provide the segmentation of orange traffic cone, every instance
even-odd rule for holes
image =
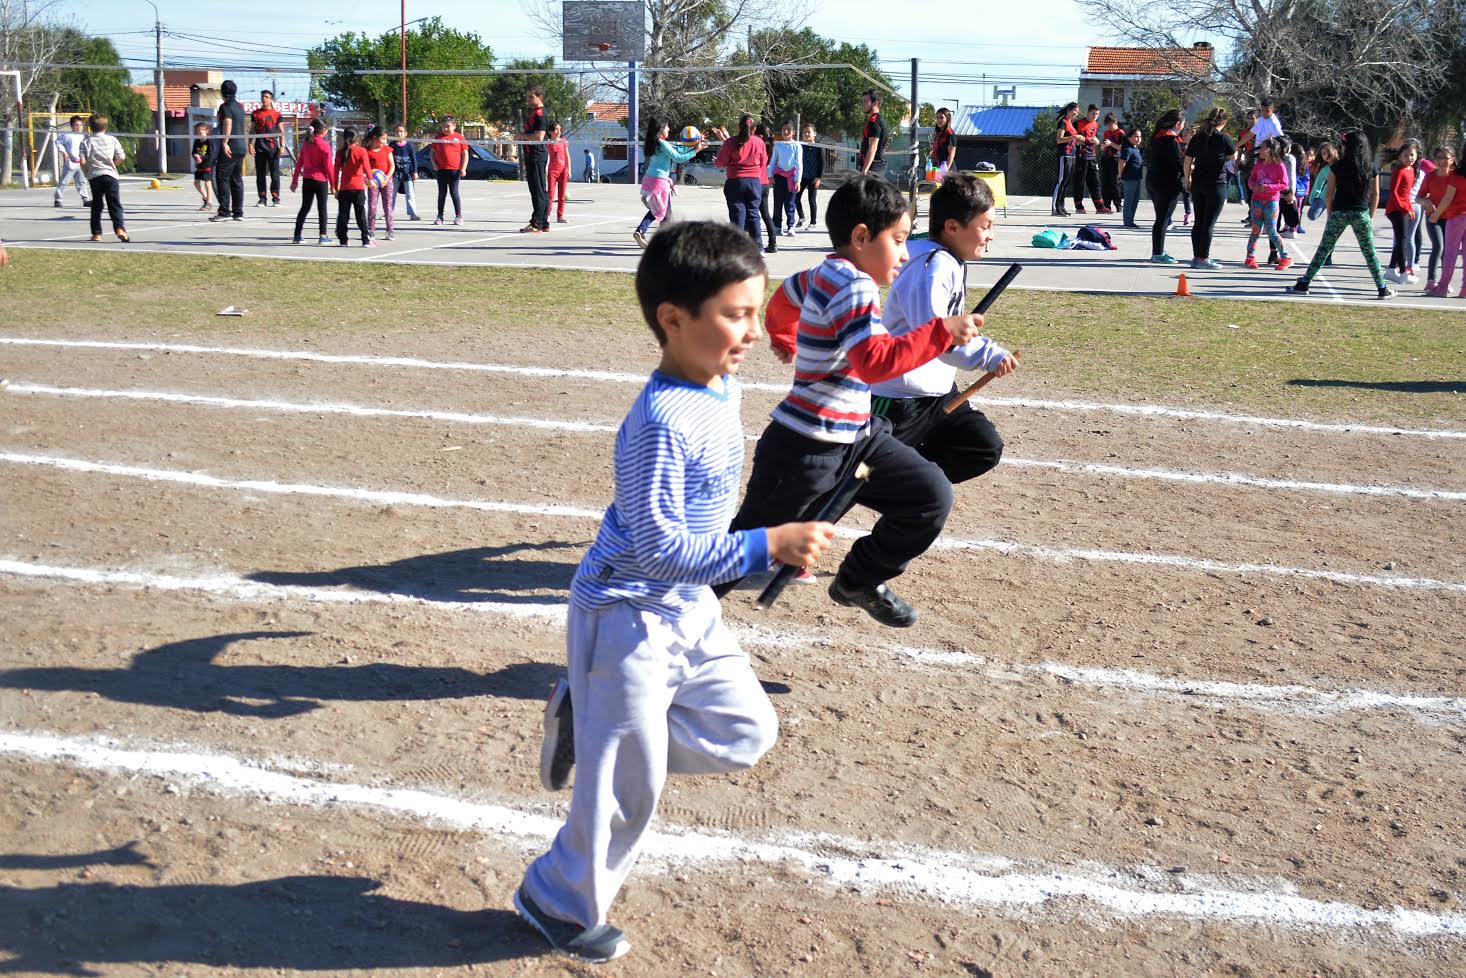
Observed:
[[[1188,297],[1192,295],[1189,288],[1185,273],[1180,273],[1176,290],[1174,295]]]

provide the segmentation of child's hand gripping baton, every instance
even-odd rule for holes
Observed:
[[[847,510],[871,471],[870,467],[862,461],[841,481],[830,498],[814,518],[814,522],[834,522]],[[759,608],[766,610],[772,606],[801,568],[786,564],[778,569],[773,578],[760,594],[756,603]]]
[[[1022,270],[1022,264],[1013,263],[983,297],[973,311],[974,315],[984,315]],[[989,371],[962,392],[945,407],[944,413],[950,414],[990,382],[997,376],[996,371]],[[1015,352],[1014,358],[1019,360],[1019,355]]]

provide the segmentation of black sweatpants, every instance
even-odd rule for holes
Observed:
[[[1122,196],[1119,177],[1120,171],[1119,158],[1111,155],[1105,154],[1100,157],[1100,168],[1102,195],[1105,206],[1118,210],[1122,207]]]
[[[1195,214],[1191,232],[1194,259],[1209,259],[1216,224],[1219,218],[1227,193],[1227,185],[1219,180],[1214,182],[1194,182],[1192,192],[1195,208]]]
[[[242,154],[236,152],[232,157],[221,154],[215,166],[216,193],[218,204],[218,215],[223,216],[243,217],[244,197],[243,162]]]
[[[1072,184],[1072,195],[1077,209],[1083,206],[1086,191],[1097,209],[1104,206],[1095,159],[1076,158],[1073,163]]]
[[[953,502],[952,486],[938,465],[894,437],[889,419],[872,417],[870,426],[854,444],[834,443],[807,438],[774,420],[766,427],[755,449],[752,472],[743,503],[733,521],[733,529],[757,528],[813,518],[844,476],[862,461],[873,471],[855,497],[855,502],[881,514],[870,533],[856,541],[838,570],[842,586],[853,589],[872,587],[902,574],[911,560],[927,550],[940,534]],[[720,595],[732,587],[719,587]]]
[[[763,183],[761,189],[759,211],[762,222],[768,238],[767,250],[772,251],[777,250],[777,233],[776,228],[772,221],[770,206],[772,183]]]
[[[105,203],[114,232],[125,231],[125,218],[120,199],[120,186],[118,180],[109,173],[89,178],[90,198],[90,228],[93,235],[102,234],[101,212]]]
[[[982,412],[965,403],[949,414],[944,409],[959,393],[955,386],[947,395],[909,398],[872,397],[872,412],[889,420],[895,437],[941,468],[948,481],[955,485],[981,476],[999,464],[1005,446],[995,426]]]
[[[294,237],[301,237],[305,221],[313,205],[318,208],[319,237],[327,236],[327,198],[329,186],[326,182],[305,177],[302,181],[302,200],[296,219]]]
[[[262,200],[268,193],[271,200],[278,202],[280,198],[280,160],[278,151],[273,149],[265,149],[257,145],[254,151],[255,170],[257,194]]]
[[[544,230],[550,229],[548,216],[550,203],[547,172],[548,162],[548,154],[535,147],[527,147],[524,159],[526,177],[532,205],[532,213],[530,226]]]
[[[461,218],[462,210],[459,185],[461,175],[459,170],[446,171],[439,170],[434,173],[438,186],[437,209],[437,219],[441,221],[444,217],[444,209],[447,198],[451,194],[454,210],[455,218]]]
[[[371,239],[366,219],[366,190],[344,190],[338,191],[338,208],[336,226],[336,237],[343,246],[349,242],[348,221],[348,212],[353,210],[363,245]]]
[[[1152,229],[1152,256],[1163,254],[1165,250],[1165,241],[1167,229],[1171,221],[1175,206],[1180,196],[1180,189],[1162,190],[1150,187],[1155,214],[1155,219]]]
[[[796,208],[800,221],[804,221],[806,217],[804,207],[804,196],[808,195],[809,204],[808,215],[808,224],[813,227],[818,221],[818,195],[819,189],[815,184],[815,179],[806,179],[801,181],[799,191],[795,198]]]

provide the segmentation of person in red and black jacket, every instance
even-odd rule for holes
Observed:
[[[1152,262],[1159,264],[1176,264],[1176,259],[1165,252],[1165,236],[1176,204],[1184,187],[1184,147],[1180,135],[1183,117],[1179,110],[1171,109],[1160,117],[1150,143],[1149,166],[1147,170],[1148,186],[1155,210],[1155,220],[1152,230]]]
[[[936,110],[930,153],[930,165],[935,168],[945,167],[949,169],[954,166],[956,149],[954,135],[951,126],[951,115],[949,110],[943,107]]]
[[[1127,142],[1127,133],[1118,126],[1117,116],[1113,111],[1105,115],[1101,134],[1100,163],[1101,188],[1103,201],[1106,208],[1117,210],[1122,207],[1123,199],[1120,184],[1120,155]]]
[[[1078,137],[1072,121],[1078,111],[1078,102],[1070,102],[1063,107],[1058,116],[1056,129],[1057,155],[1057,177],[1051,200],[1051,216],[1069,216],[1069,213],[1063,206],[1070,182],[1070,176],[1075,150],[1075,143]]]
[[[867,90],[862,96],[862,107],[866,120],[862,131],[857,161],[859,172],[884,177],[885,163],[883,154],[887,136],[886,128],[880,112],[882,95],[874,90]]]
[[[544,107],[544,88],[533,85],[526,94],[528,113],[523,132],[523,139],[528,143],[522,147],[522,157],[532,204],[532,215],[529,224],[520,229],[524,233],[549,232],[548,151],[544,141],[548,129]]]
[[[1077,135],[1073,164],[1072,185],[1075,213],[1085,214],[1084,197],[1087,191],[1095,206],[1096,214],[1112,213],[1103,203],[1098,175],[1099,129],[1099,106],[1092,104],[1087,109],[1086,118],[1074,124]]]
[[[267,176],[268,180],[269,206],[279,206],[280,200],[281,114],[274,106],[272,91],[264,90],[261,94],[261,106],[250,113],[258,202],[259,207],[267,204]]]

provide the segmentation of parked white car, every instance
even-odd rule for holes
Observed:
[[[695,158],[682,166],[682,183],[689,185],[722,187],[726,180],[726,175],[724,171],[712,165],[716,155],[716,149],[708,148],[699,153]]]

